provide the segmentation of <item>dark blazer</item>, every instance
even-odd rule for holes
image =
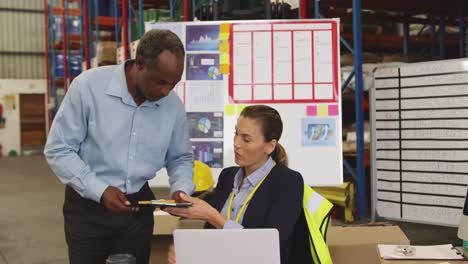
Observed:
[[[280,164],[276,164],[255,193],[245,211],[243,220],[241,224],[246,228],[275,228],[279,231],[280,241],[281,264],[286,264],[288,263],[290,248],[294,245],[293,238],[296,228],[296,224],[299,220],[302,214],[304,218],[302,205],[304,188],[304,182],[301,174],[286,167]],[[220,212],[232,191],[234,182],[234,176],[241,167],[230,167],[224,169],[220,174],[214,195],[208,200],[210,204]],[[206,228],[214,228],[207,224]],[[289,264],[296,264],[293,262],[289,262]]]

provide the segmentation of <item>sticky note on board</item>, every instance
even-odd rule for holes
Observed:
[[[318,105],[317,110],[318,117],[319,116],[328,116],[328,105]]]
[[[230,72],[230,65],[228,64],[221,64],[220,67],[220,73],[223,74],[229,74]]]
[[[331,116],[338,116],[338,105],[328,105],[328,115]]]
[[[219,51],[222,53],[229,53],[230,49],[229,42],[225,41],[224,41],[220,43],[219,46]]]
[[[308,105],[310,106],[306,106],[306,115],[309,116],[316,116],[317,114],[317,106],[315,105]]]
[[[228,53],[221,53],[220,56],[220,64],[230,64],[230,54]]]
[[[225,116],[234,116],[235,114],[235,105],[229,104],[231,105],[225,105],[225,109],[224,112]]]
[[[220,33],[229,33],[230,31],[230,24],[228,23],[223,23],[221,24],[220,25]]]
[[[240,115],[242,111],[243,111],[246,106],[244,105],[237,105],[237,115]]]
[[[220,41],[224,41],[229,39],[229,32],[225,33],[221,33],[220,31],[219,35],[219,39]]]

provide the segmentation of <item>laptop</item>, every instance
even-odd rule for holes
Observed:
[[[177,264],[217,264],[221,263],[226,264],[257,264],[261,263],[276,264],[280,264],[280,257],[279,234],[276,229],[228,229],[224,230],[208,229],[179,229],[174,231],[174,241]]]
[[[468,240],[468,189],[467,191],[467,195],[465,198],[465,202],[464,206],[463,213],[460,218],[460,221],[458,231],[458,236],[459,238],[464,240]]]

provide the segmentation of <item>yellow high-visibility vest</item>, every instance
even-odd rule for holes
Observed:
[[[329,220],[329,214],[333,206],[333,204],[316,192],[309,186],[305,184],[304,187],[303,208],[309,231],[309,235],[310,249],[313,260],[313,263],[320,264],[333,264],[325,238]]]

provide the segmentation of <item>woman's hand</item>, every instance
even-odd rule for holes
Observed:
[[[168,255],[167,262],[169,264],[176,264],[175,249],[173,244],[172,243],[169,247],[168,251]]]
[[[197,219],[206,221],[212,225],[217,228],[223,228],[225,221],[224,217],[214,208],[206,202],[200,199],[189,196],[184,193],[181,193],[180,196],[182,200],[192,203],[192,206],[185,208],[167,207],[163,209],[165,212],[182,217],[192,219]]]

